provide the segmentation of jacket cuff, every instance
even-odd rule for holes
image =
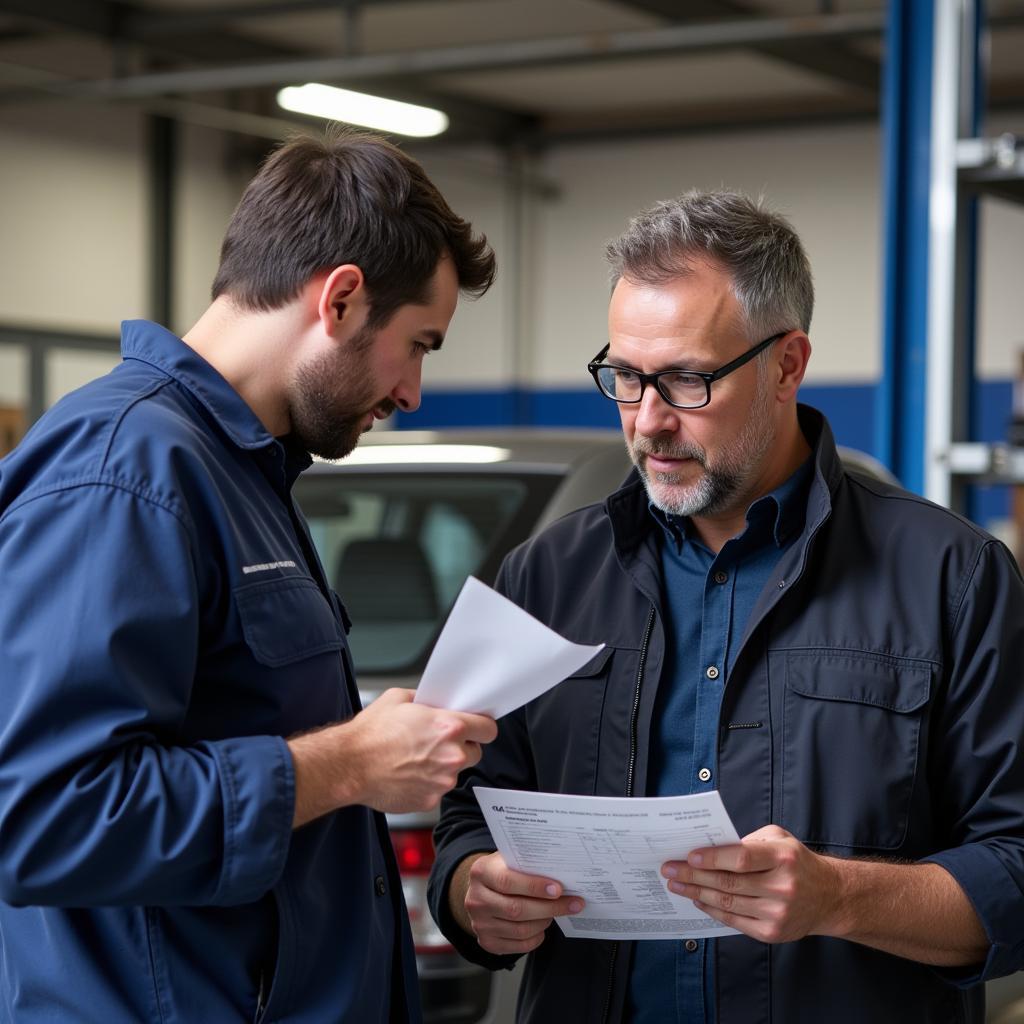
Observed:
[[[513,954],[492,954],[480,947],[473,936],[467,934],[456,921],[450,910],[448,896],[453,874],[464,859],[474,853],[495,853],[495,846],[488,831],[482,834],[470,834],[445,844],[443,855],[436,863],[429,882],[428,899],[434,919],[441,931],[459,954],[469,961],[491,970],[512,969],[520,957]]]
[[[985,845],[975,843],[937,853],[922,859],[922,863],[936,863],[949,872],[961,887],[977,914],[990,942],[990,947],[983,965],[955,968],[933,968],[958,987],[967,987],[1020,970],[1024,958],[1024,941],[1021,937],[1020,922],[1024,914],[1024,895],[1017,880],[1009,871],[996,852]]]
[[[217,905],[238,905],[258,900],[276,884],[283,872],[290,845],[294,812],[294,773],[290,753],[284,739],[272,736],[251,736],[208,744],[217,765],[223,806],[223,849],[220,881],[211,902]]]

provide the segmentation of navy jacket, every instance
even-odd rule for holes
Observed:
[[[383,817],[360,807],[345,808],[292,832],[295,775],[284,736],[351,716],[358,707],[341,608],[328,586],[289,488],[309,458],[273,439],[226,381],[178,338],[151,323],[125,324],[122,364],[59,402],[0,466],[0,899],[0,1022],[186,1023],[262,1020],[314,1024],[418,1020],[414,962],[400,885]]]
[[[718,731],[718,780],[722,797],[741,835],[775,822],[818,851],[834,855],[937,861],[952,873],[974,904],[992,942],[986,962],[975,970],[941,971],[846,941],[817,937],[772,946],[741,936],[716,939],[718,1020],[723,1024],[842,1024],[983,1021],[983,979],[1012,972],[1024,965],[1024,737],[1024,583],[1006,548],[963,519],[912,494],[844,470],[821,414],[801,406],[801,426],[816,454],[804,533],[783,558],[750,615],[734,666],[725,686]],[[645,490],[635,474],[607,502],[568,515],[511,554],[498,577],[501,591],[572,641],[608,645],[585,669],[502,721],[499,737],[443,803],[429,898],[443,930],[467,957],[490,967],[510,966],[513,958],[490,956],[456,926],[447,908],[450,874],[468,853],[494,848],[471,791],[474,784],[616,797],[643,792],[652,714],[665,651],[659,560]],[[528,957],[520,997],[520,1021],[542,1023],[564,1018],[596,1023],[621,1019],[631,944],[566,938],[552,926],[542,946]]]

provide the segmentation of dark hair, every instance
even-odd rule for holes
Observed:
[[[273,152],[247,187],[231,219],[222,245],[220,265],[212,287],[213,299],[225,294],[245,309],[264,311],[275,309],[294,299],[316,273],[348,262],[362,269],[371,303],[369,327],[382,326],[401,305],[429,302],[431,280],[440,259],[448,255],[454,262],[461,291],[482,295],[494,281],[495,257],[484,235],[474,235],[470,224],[455,214],[415,160],[379,136],[336,127],[319,137],[299,136]]]
[[[786,219],[744,194],[727,191],[704,192],[692,190],[672,200],[662,201],[632,219],[623,235],[607,245],[605,255],[610,266],[613,286],[620,278],[657,285],[688,273],[693,261],[708,261],[723,267],[732,277],[733,289],[750,329],[759,336],[798,328],[808,331],[815,301],[809,261],[799,237]]]

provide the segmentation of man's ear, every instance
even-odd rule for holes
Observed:
[[[322,278],[317,303],[317,314],[325,333],[334,336],[353,334],[359,331],[365,322],[369,309],[369,305],[363,272],[357,265],[345,264],[335,268]]]
[[[785,338],[780,340],[778,361],[772,365],[777,375],[775,381],[777,399],[782,402],[794,399],[805,374],[811,353],[811,343],[806,334],[798,330],[789,333]]]

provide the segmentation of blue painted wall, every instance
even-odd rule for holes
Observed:
[[[420,409],[414,416],[397,416],[397,429],[420,429],[436,427],[525,425],[559,427],[618,427],[619,421],[615,407],[592,388],[578,389],[513,389],[435,390],[424,392]],[[880,456],[876,449],[876,406],[879,388],[874,384],[807,385],[800,390],[800,400],[821,410],[830,421],[838,443]],[[1005,380],[976,382],[973,405],[976,417],[972,427],[972,439],[989,442],[1005,440],[1011,410],[1012,382]],[[975,487],[969,505],[970,516],[981,524],[1009,515],[1009,493],[1007,487]]]

